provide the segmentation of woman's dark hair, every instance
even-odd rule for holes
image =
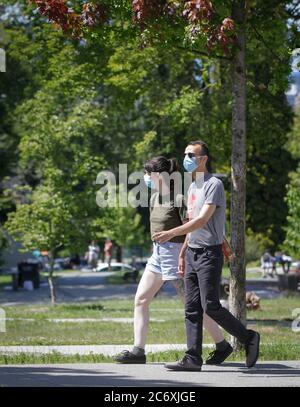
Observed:
[[[169,159],[164,156],[159,156],[153,158],[149,160],[145,163],[144,168],[148,173],[155,172],[160,172],[158,173],[166,172],[171,175],[174,172],[179,171],[179,167],[176,159],[174,158]]]
[[[197,141],[192,141],[187,144],[190,145],[200,145],[201,147],[201,151],[203,155],[207,155],[208,157],[208,159],[206,163],[206,167],[208,171],[208,172],[212,172],[212,168],[211,161],[212,163],[212,158],[209,152],[208,146],[207,145],[204,141],[200,140],[195,140]]]

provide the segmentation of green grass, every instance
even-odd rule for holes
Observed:
[[[102,300],[101,302],[85,303],[58,304],[54,306],[48,305],[15,306],[3,307],[6,312],[6,316],[12,318],[33,318],[37,320],[43,320],[47,318],[93,318],[116,317],[132,317],[134,308],[133,299],[120,300]],[[261,299],[261,310],[253,311],[248,311],[248,319],[275,319],[279,320],[292,319],[292,311],[296,308],[300,308],[300,298],[299,294],[273,299]],[[183,314],[183,306],[181,302],[178,298],[162,298],[159,296],[153,300],[150,306],[151,316],[162,319],[169,318],[175,319],[182,318]]]
[[[124,280],[121,273],[117,273],[113,275],[106,278],[106,283],[109,284],[132,284],[132,281],[126,282]],[[261,278],[262,274],[263,273],[257,272],[247,272],[246,274],[246,278],[249,279],[254,279]],[[230,278],[230,271],[228,267],[224,265],[222,272],[222,277],[225,278]],[[139,277],[137,281],[139,281],[141,277],[142,273],[143,272],[140,272]]]
[[[80,354],[72,355],[64,355],[58,352],[53,352],[48,354],[35,354],[21,353],[13,355],[8,355],[0,354],[0,365],[15,364],[41,364],[64,363],[108,363],[112,362],[112,358],[100,354],[78,355]]]
[[[117,273],[117,272],[113,275],[109,276],[105,278],[106,283],[109,284],[117,285],[124,284],[134,284],[138,283],[142,275],[142,272],[139,272],[139,275],[136,283],[131,279],[130,279],[127,281],[125,281],[123,277],[123,273]]]
[[[104,322],[70,323],[56,323],[40,320],[35,322],[19,321],[7,321],[7,333],[0,333],[0,345],[77,345],[110,344],[129,344],[133,342],[133,324],[129,323]],[[170,343],[170,338],[172,338],[172,343],[185,343],[186,338],[185,332],[183,315],[165,322],[150,322],[148,336],[148,343]],[[282,327],[275,325],[268,325],[256,323],[250,323],[250,328],[259,330],[262,336],[262,341],[265,343],[283,342],[287,344],[293,344],[299,342],[299,335],[291,330],[291,327]],[[210,343],[213,341],[205,330],[204,335],[204,343]]]
[[[0,290],[3,290],[5,286],[11,286],[12,284],[12,276],[10,275],[1,275],[0,273]]]
[[[33,354],[21,353],[13,355],[8,355],[0,354],[0,365],[17,364],[43,364],[66,363],[113,363],[113,358],[99,354],[95,354],[81,355],[77,354],[73,355],[64,355],[58,352],[53,352],[48,354]],[[299,359],[300,347],[299,343],[287,347],[285,343],[279,343],[273,346],[261,344],[259,361],[282,360],[295,360]],[[147,353],[147,362],[157,362],[155,363],[174,361],[178,360],[183,356],[184,352],[182,351],[176,351],[172,351],[152,353]],[[245,358],[244,350],[238,352],[234,352],[225,362],[244,362]],[[205,349],[204,347],[202,356],[205,361],[211,351],[210,349]]]
[[[255,279],[263,277],[261,272],[254,272],[246,271],[246,279]],[[230,271],[229,267],[225,266],[224,266],[222,270],[222,277],[225,278],[230,278]],[[246,267],[249,268],[249,267],[250,266]]]
[[[107,321],[91,322],[53,322],[46,319],[61,318],[133,318],[133,300],[106,300],[99,303],[61,304],[54,306],[26,306],[4,307],[8,318],[30,318],[34,321],[19,320],[15,319],[6,323],[6,333],[0,333],[0,345],[60,345],[129,344],[133,343],[133,324]],[[248,312],[249,327],[260,330],[263,343],[284,343],[290,346],[299,343],[300,333],[293,332],[291,328],[292,319],[292,311],[300,306],[299,295],[290,297],[261,301],[262,310]],[[184,323],[184,313],[183,306],[179,299],[168,299],[156,298],[152,303],[150,309],[150,317],[156,319],[164,319],[164,322],[151,321],[149,326],[148,343],[176,343],[185,343],[186,339]],[[205,330],[204,335],[204,343],[212,343],[211,338]],[[276,321],[289,321],[283,326]]]
[[[261,299],[261,310],[252,311],[248,311],[247,318],[250,319],[255,319],[262,320],[266,319],[283,320],[292,320],[293,318],[292,314],[293,310],[300,307],[300,297],[299,293],[294,293],[287,296],[283,296],[279,298],[273,299]]]

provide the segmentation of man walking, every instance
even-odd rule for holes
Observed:
[[[226,202],[224,188],[222,182],[211,174],[209,149],[203,141],[190,142],[185,151],[184,166],[187,171],[193,174],[193,180],[188,193],[188,200],[189,222],[176,228],[154,234],[153,239],[160,243],[167,241],[174,237],[187,234],[186,240],[181,251],[179,261],[179,272],[184,273],[185,287],[185,318],[187,342],[187,350],[185,355],[179,362],[166,364],[165,367],[172,370],[201,371],[202,362],[202,341],[203,311],[219,324],[219,325],[245,345],[246,355],[246,366],[250,368],[255,365],[259,355],[259,346],[260,336],[257,332],[249,330],[226,309],[221,306],[219,299],[219,289],[223,263],[222,245],[225,227],[225,214]],[[204,177],[196,177],[202,173]]]

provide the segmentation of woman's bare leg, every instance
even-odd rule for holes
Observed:
[[[149,305],[155,295],[163,285],[163,281],[160,274],[153,272],[146,268],[139,283],[136,294],[135,298],[134,319],[134,346],[145,349],[146,339],[148,329],[149,319]]]

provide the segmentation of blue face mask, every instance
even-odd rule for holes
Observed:
[[[147,187],[153,189],[155,189],[155,185],[149,174],[144,174],[144,181]]]
[[[198,164],[196,162],[196,157],[192,157],[191,159],[188,155],[186,155],[183,161],[183,165],[186,171],[190,173],[192,173],[198,166]]]

